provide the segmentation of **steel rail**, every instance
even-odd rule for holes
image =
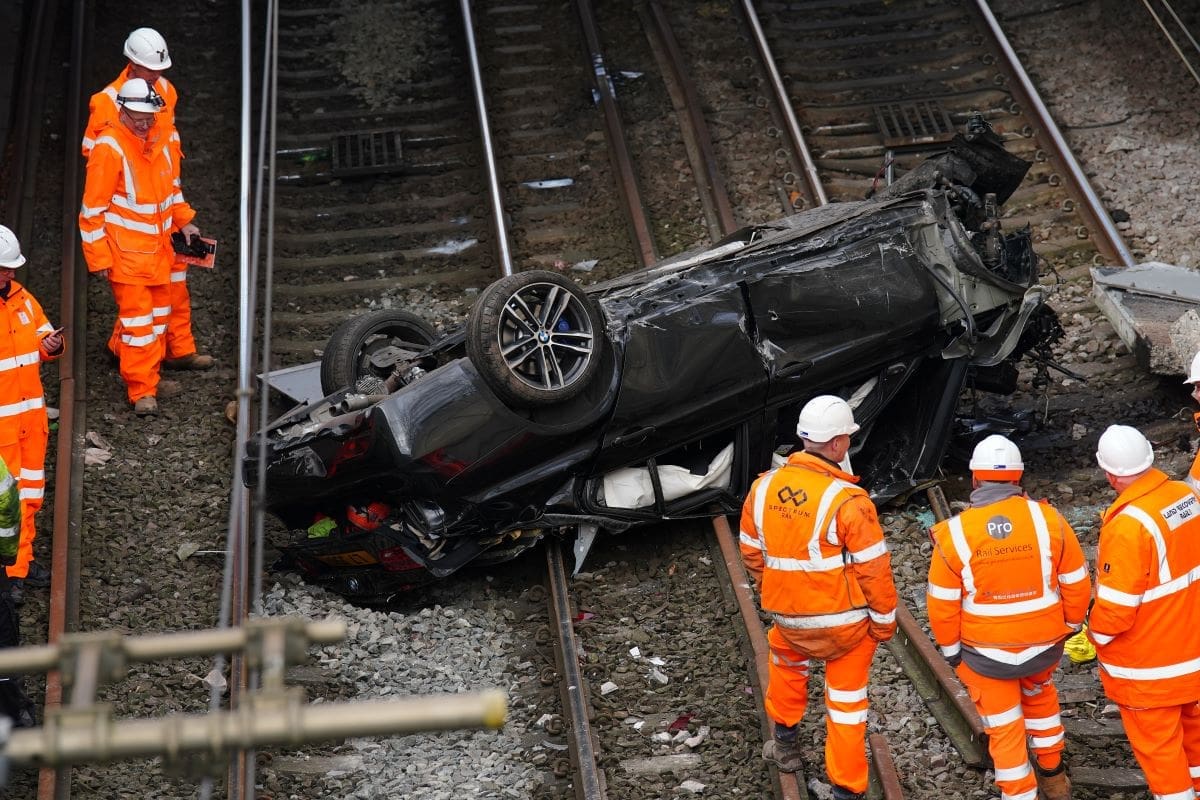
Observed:
[[[653,51],[663,69],[664,77],[678,116],[685,146],[708,224],[711,239],[715,241],[737,229],[730,200],[715,157],[711,134],[704,117],[702,103],[673,33],[666,13],[658,2],[652,0],[646,5],[639,5],[637,9]]]
[[[589,704],[586,680],[579,667],[579,650],[574,631],[566,573],[563,562],[561,547],[557,539],[548,539],[545,545],[549,593],[547,599],[556,641],[555,653],[559,672],[563,706],[568,718],[567,731],[571,755],[577,779],[574,783],[576,800],[603,800],[607,796],[593,741],[589,717]]]
[[[503,276],[513,275],[513,268],[509,235],[504,217],[504,208],[495,156],[493,140],[488,115],[472,14],[469,0],[459,0],[466,39],[466,46],[469,59],[473,92],[479,123],[487,175],[492,224],[496,240],[495,244]]]
[[[764,68],[767,72],[776,103],[783,117],[793,154],[802,165],[804,176],[816,205],[825,205],[830,202],[824,188],[814,158],[803,134],[797,117],[777,66],[752,0],[743,0],[742,6],[751,30],[753,40]]]
[[[49,0],[38,0],[28,13],[28,28],[22,38],[23,48],[17,94],[17,106],[12,122],[10,171],[6,179],[6,202],[4,210],[4,220],[15,233],[20,241],[29,242],[33,215],[33,188],[36,182],[30,177],[36,175],[39,137],[37,133],[45,97],[44,86],[58,4]]]
[[[725,516],[717,516],[711,522],[724,567],[729,579],[728,583],[732,588],[742,624],[753,655],[753,675],[758,691],[758,707],[762,709],[762,698],[769,681],[769,647],[752,593],[750,580],[741,557],[740,550]],[[772,774],[780,800],[807,800],[808,796],[803,772],[783,773],[772,767]],[[764,734],[767,738],[773,735],[773,723],[763,712],[761,719]]]
[[[591,0],[576,0],[576,6],[588,52],[594,89],[603,113],[609,151],[634,245],[641,267],[650,266],[658,261],[658,254],[645,210],[628,146],[624,134],[614,88],[604,60],[597,22]]]
[[[1008,69],[1017,79],[1018,85],[1010,88],[1024,106],[1031,109],[1037,123],[1049,138],[1057,157],[1069,173],[1071,187],[1083,207],[1082,212],[1101,234],[1098,243],[1103,254],[1126,267],[1133,266],[1136,262],[1090,183],[1013,49],[986,0],[974,0],[974,6],[1002,54]]]
[[[1178,56],[1194,79],[1200,84],[1200,75],[1171,32],[1161,16],[1153,7],[1150,0],[1143,0],[1144,5]],[[1192,49],[1200,53],[1200,45],[1185,24],[1180,18],[1168,0],[1160,0],[1167,13],[1191,45]]]

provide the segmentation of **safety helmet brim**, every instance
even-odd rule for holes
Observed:
[[[26,263],[26,259],[22,254],[18,254],[15,259],[0,259],[0,268],[12,269],[16,269],[22,266]]]

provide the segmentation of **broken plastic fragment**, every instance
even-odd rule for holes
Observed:
[[[671,732],[675,732],[686,729],[690,721],[695,716],[691,713],[684,713],[669,725],[667,730]]]
[[[602,696],[606,696],[618,690],[618,685],[611,681],[607,681],[601,685],[600,690]]]

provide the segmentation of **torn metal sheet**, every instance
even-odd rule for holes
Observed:
[[[964,385],[1002,391],[1014,361],[1033,348],[1045,349],[1050,330],[1029,230],[1003,232],[999,204],[1020,181],[1029,164],[1005,152],[1001,139],[979,121],[947,149],[868,200],[826,206],[736,232],[707,250],[686,253],[650,268],[584,289],[555,271],[533,271],[505,277],[481,291],[465,329],[445,336],[406,311],[380,310],[342,325],[327,346],[320,371],[325,395],[283,415],[247,445],[244,476],[249,484],[265,469],[268,508],[295,531],[281,547],[285,566],[352,599],[375,602],[472,565],[511,560],[544,537],[578,528],[577,568],[597,532],[614,533],[661,520],[737,513],[751,481],[772,463],[772,455],[797,447],[796,419],[802,405],[818,393],[852,398],[860,429],[851,454],[857,476],[878,502],[904,497],[937,475]],[[327,385],[339,375],[351,386]],[[266,463],[254,460],[265,443]]]
[[[1193,356],[1200,348],[1200,272],[1160,262],[1147,262],[1127,268],[1092,268],[1093,296],[1097,305],[1142,367],[1157,374],[1172,375],[1185,374]]]
[[[321,399],[325,394],[322,390],[320,378],[321,363],[317,361],[262,373],[257,375],[260,387],[266,387],[276,391],[293,402],[299,404],[309,404]]]

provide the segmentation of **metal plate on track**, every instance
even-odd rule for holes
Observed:
[[[338,135],[333,139],[330,149],[333,175],[337,177],[362,176],[399,172],[403,167],[403,155],[402,138],[399,131],[387,130]]]
[[[1200,273],[1161,262],[1148,262],[1127,268],[1092,268],[1093,297],[1097,305],[1142,367],[1157,374],[1182,375],[1186,372],[1192,357],[1200,348]]]
[[[921,148],[950,141],[958,131],[947,112],[937,100],[919,100],[906,102],[875,105],[874,112],[879,130],[884,139],[884,147],[894,150]]]

